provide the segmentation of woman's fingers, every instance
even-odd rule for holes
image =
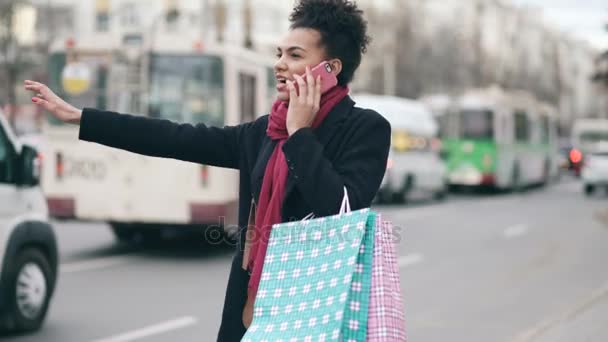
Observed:
[[[294,82],[288,79],[287,84],[290,96],[290,101],[292,101],[296,99],[297,97],[297,93],[295,87]]]
[[[320,102],[322,94],[321,93],[321,77],[317,75],[314,92],[314,97],[313,102],[315,110],[318,111],[320,107]]]
[[[26,90],[36,92],[40,92],[41,88],[40,86],[31,84],[32,85],[26,85],[25,88]]]
[[[32,100],[32,102],[39,106],[43,107],[45,110],[50,111],[51,111],[51,107],[50,103],[46,100],[42,98],[38,97],[33,97]]]
[[[305,80],[299,75],[293,75],[296,80],[298,84],[299,92],[299,98],[301,103],[305,103],[305,102],[307,98],[308,91],[307,93],[307,88]]]
[[[307,103],[312,104],[314,104],[315,92],[316,84],[315,79],[309,67],[307,65],[306,70],[307,94]]]

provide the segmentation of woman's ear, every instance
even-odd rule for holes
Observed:
[[[329,61],[330,66],[331,65],[333,73],[337,76],[339,75],[342,69],[342,63],[340,59],[333,59]]]

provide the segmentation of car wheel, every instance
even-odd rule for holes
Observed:
[[[590,196],[594,194],[595,190],[595,186],[591,185],[592,184],[588,184],[584,186],[584,191],[587,196]]]
[[[6,330],[17,333],[35,331],[39,329],[45,318],[55,282],[56,274],[52,271],[47,258],[37,249],[29,248],[21,251],[15,259],[15,263],[8,267],[4,297],[7,301],[8,306],[3,320]]]
[[[397,192],[393,193],[390,202],[393,204],[404,204],[408,202],[408,192],[404,191],[400,191],[402,192]]]
[[[445,190],[441,190],[437,192],[433,195],[433,196],[436,201],[441,201],[445,200],[447,193],[447,191]]]

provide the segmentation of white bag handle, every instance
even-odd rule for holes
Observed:
[[[349,200],[348,193],[346,186],[344,188],[344,194],[343,198],[339,212],[339,215],[342,215],[351,212],[351,209]],[[301,220],[306,221],[312,219],[316,218],[315,217],[314,213],[311,213]]]
[[[344,195],[339,213],[341,215],[351,212],[350,202],[349,201],[348,192],[346,186],[344,186]]]

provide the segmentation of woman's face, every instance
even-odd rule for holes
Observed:
[[[287,87],[286,81],[289,80],[295,81],[294,75],[301,75],[305,74],[307,65],[312,69],[320,63],[325,60],[325,50],[320,43],[321,35],[317,30],[304,28],[297,28],[289,31],[282,40],[277,48],[277,61],[274,66],[275,76],[277,80],[277,99],[281,101],[289,101],[289,91]]]

